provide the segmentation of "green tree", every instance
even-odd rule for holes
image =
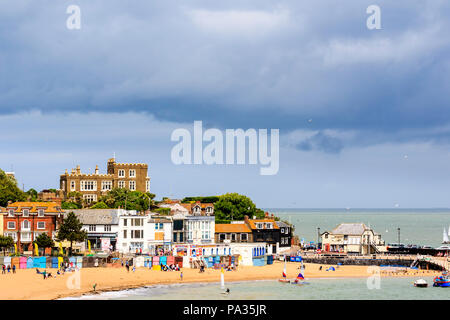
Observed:
[[[171,211],[171,209],[169,208],[161,207],[163,208],[158,208],[154,210],[155,212],[160,214],[163,215],[169,215]]]
[[[75,209],[80,209],[81,207],[81,206],[74,202],[69,201],[67,202],[62,202],[61,207],[61,208],[66,210]]]
[[[181,200],[182,203],[190,203],[194,202],[199,201],[202,203],[215,203],[220,200],[220,196],[200,196],[198,197],[186,197]]]
[[[214,207],[216,219],[217,221],[224,222],[234,220],[243,220],[245,215],[249,216],[251,219],[254,215],[258,218],[264,218],[264,211],[257,208],[250,198],[240,194],[236,193],[227,193],[227,194],[220,196],[218,201],[215,203]]]
[[[36,243],[39,248],[43,248],[45,255],[45,249],[47,248],[51,248],[55,246],[55,244],[52,238],[46,233],[43,233],[37,237],[33,242],[35,245]]]
[[[151,193],[145,193],[138,191],[131,191],[127,189],[123,188],[114,188],[109,192],[104,196],[103,196],[98,200],[104,203],[110,208],[121,208],[131,210],[144,211],[150,209],[153,204],[153,199],[155,195]]]
[[[66,218],[62,222],[58,231],[57,237],[58,241],[62,241],[66,240],[70,242],[70,247],[69,254],[72,255],[73,242],[81,242],[86,240],[87,236],[87,232],[82,229],[82,224],[73,212],[69,212]]]
[[[14,246],[14,241],[12,237],[8,236],[0,236],[0,248],[2,249],[4,256],[5,254],[6,249],[10,248]]]
[[[72,202],[78,205],[79,208],[81,208],[83,204],[83,196],[81,192],[75,191],[71,191],[73,192],[69,192],[68,196],[69,200],[69,202]]]
[[[27,195],[23,191],[18,188],[16,180],[6,175],[4,171],[0,169],[0,207],[5,207],[8,205],[8,201],[16,202],[17,201],[26,201]]]
[[[89,208],[93,209],[106,209],[110,208],[102,201],[100,201],[96,203]]]
[[[34,189],[32,188],[27,191],[26,190],[27,200],[29,201],[36,202],[38,197],[38,192]]]

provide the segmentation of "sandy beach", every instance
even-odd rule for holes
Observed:
[[[172,271],[168,272],[156,271],[145,268],[137,268],[135,272],[127,272],[125,268],[86,268],[80,270],[79,289],[73,288],[77,284],[73,273],[68,273],[44,280],[42,275],[36,273],[36,269],[27,269],[17,270],[17,274],[0,274],[0,299],[17,300],[31,299],[42,300],[56,299],[69,296],[77,296],[87,293],[92,293],[94,283],[98,292],[105,291],[122,290],[156,284],[164,284],[202,282],[219,282],[220,276],[220,270],[206,269],[205,273],[199,273],[199,269],[183,269],[183,281],[180,281],[180,272]],[[236,271],[225,271],[225,281],[274,280],[280,278],[283,267],[283,262],[275,262],[274,264],[261,267],[241,267]],[[321,272],[318,264],[305,264],[305,278],[334,278],[357,277],[366,277],[370,275],[370,270],[365,266],[341,266],[335,271],[325,271],[328,265],[324,265]],[[441,274],[437,272],[417,271],[402,275],[382,274],[382,276],[408,276],[412,277],[429,276]],[[299,271],[300,263],[287,263],[287,270],[288,278],[295,278]],[[46,271],[56,275],[56,270],[52,269]]]

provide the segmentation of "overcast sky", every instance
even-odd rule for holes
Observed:
[[[21,186],[38,189],[59,187],[59,175],[80,163],[83,171],[93,171],[97,163],[106,172],[106,161],[115,153],[118,162],[148,162],[152,191],[158,196],[179,197],[237,192],[249,195],[259,207],[444,207],[450,207],[450,2],[446,0],[364,1],[237,0],[219,1],[135,1],[131,4],[117,0],[39,0],[0,0],[0,168],[9,171],[13,168]],[[170,140],[171,132],[178,128],[192,129],[194,120],[202,120],[205,128],[234,129],[280,128],[280,169],[276,176],[260,176],[259,165],[173,165],[169,154],[175,143]],[[381,30],[368,30],[366,8],[373,3],[381,7]],[[81,8],[81,30],[68,30],[66,7],[74,4]]]

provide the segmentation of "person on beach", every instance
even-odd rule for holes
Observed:
[[[44,281],[47,277],[46,271],[45,269],[42,273],[43,275],[43,276]]]
[[[183,278],[183,272],[181,272],[180,275],[180,279],[182,282]]]
[[[133,264],[133,270],[132,268],[133,274],[135,272],[136,268]]]
[[[130,268],[128,261],[126,261],[126,266],[127,272],[129,272],[129,268]]]
[[[16,265],[13,265],[12,270],[14,275],[16,272]]]
[[[11,269],[11,267],[9,264],[7,268],[8,273],[10,273]]]
[[[5,274],[6,272],[6,267],[3,263],[2,268],[2,274]]]

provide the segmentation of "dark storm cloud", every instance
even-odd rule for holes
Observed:
[[[377,1],[382,10],[382,30],[369,31],[366,27],[366,8],[374,1],[350,1],[343,3],[324,1],[313,4],[309,1],[142,1],[134,2],[132,6],[121,1],[0,1],[0,113],[14,113],[38,109],[44,113],[81,111],[110,112],[138,111],[153,114],[159,119],[180,122],[203,120],[205,124],[222,128],[250,127],[263,128],[280,128],[282,133],[299,128],[317,130],[331,129],[359,131],[364,141],[378,142],[397,138],[399,131],[423,130],[446,125],[449,121],[450,60],[448,39],[450,4],[445,1]],[[304,150],[313,149],[337,153],[347,144],[319,132],[311,141],[299,142]],[[83,24],[81,30],[67,30],[65,10],[70,3],[80,5]],[[423,138],[443,142],[448,140],[430,134]]]

